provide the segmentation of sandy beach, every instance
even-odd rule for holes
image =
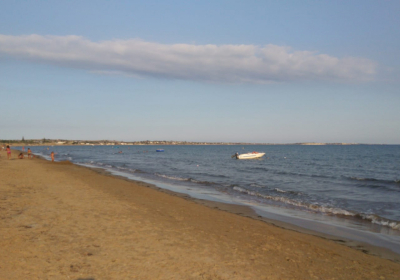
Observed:
[[[91,169],[64,162],[51,162],[38,158],[17,160],[17,151],[13,151],[13,159],[7,160],[6,152],[1,150],[0,165],[1,171],[0,188],[0,279],[399,279],[400,271],[399,257],[378,248],[358,247],[358,250],[345,245],[345,241],[329,239],[282,227],[257,219],[250,209],[196,201],[186,196],[165,192],[145,183],[131,181],[108,174],[104,171]]]

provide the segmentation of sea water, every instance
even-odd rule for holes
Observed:
[[[358,240],[389,248],[400,254],[400,145],[330,145],[314,146],[292,145],[197,145],[167,146],[127,146],[36,146],[30,147],[33,153],[49,159],[52,151],[56,153],[56,161],[68,160],[74,163],[92,167],[104,168],[116,174],[149,182],[161,187],[188,194],[194,197],[250,206],[262,216],[283,221],[326,233]],[[253,151],[266,152],[262,159],[238,160],[231,157],[235,152],[244,153]],[[164,148],[164,153],[155,151]]]

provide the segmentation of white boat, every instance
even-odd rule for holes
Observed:
[[[266,153],[252,152],[251,153],[241,154],[239,155],[237,152],[235,155],[236,159],[251,159],[260,158],[264,156],[265,154]]]

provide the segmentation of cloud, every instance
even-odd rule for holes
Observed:
[[[97,73],[118,73],[134,77],[149,77],[221,83],[263,83],[293,81],[322,81],[355,82],[372,80],[376,72],[377,64],[369,59],[351,57],[339,58],[325,54],[307,51],[292,51],[289,47],[273,45],[258,46],[252,45],[206,45],[174,44],[170,45],[144,41],[139,39],[117,40],[94,42],[79,36],[50,36],[32,35],[20,36],[0,35],[0,54],[36,62],[53,64],[65,67],[85,69]]]

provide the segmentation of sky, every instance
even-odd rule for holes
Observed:
[[[162,140],[223,142],[278,143],[318,142],[333,143],[400,144],[400,1],[381,0],[313,1],[252,1],[219,0],[209,1],[90,1],[60,1],[2,1],[0,11],[0,139],[35,139],[110,140],[129,141]]]

